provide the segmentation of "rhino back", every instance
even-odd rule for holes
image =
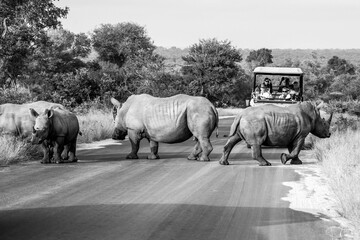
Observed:
[[[36,110],[39,113],[43,112],[47,108],[54,106],[63,107],[62,105],[44,101],[35,102],[23,104],[16,104],[8,103],[0,105],[0,131],[6,133],[25,136],[29,136],[32,132],[32,129],[34,125],[35,121],[29,114],[29,109],[32,108]]]
[[[72,139],[76,139],[79,131],[79,123],[77,118],[75,114],[67,110],[58,108],[56,108],[52,111],[54,111],[52,128],[50,139],[54,139],[57,137],[61,136],[65,137],[65,141],[68,142],[74,140]]]
[[[187,116],[186,112],[188,101],[188,99],[181,97],[171,97],[169,98],[154,98],[145,105],[142,117],[144,125],[144,128],[149,136],[156,141],[172,143],[177,142],[181,142],[186,140],[191,137],[191,133],[188,127],[187,122]]]

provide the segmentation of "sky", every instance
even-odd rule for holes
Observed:
[[[145,28],[148,35],[156,46],[185,48],[197,43],[202,39],[215,38],[220,41],[230,41],[234,47],[244,49],[276,48],[283,49],[343,49],[360,48],[360,0],[101,0],[59,0],[54,3],[62,7],[67,6],[70,10],[66,19],[62,20],[63,27],[75,33],[90,33],[103,24],[113,24],[127,22],[135,23]]]

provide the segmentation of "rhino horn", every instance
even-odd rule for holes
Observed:
[[[328,120],[327,120],[330,125],[333,115],[333,112],[331,112]]]

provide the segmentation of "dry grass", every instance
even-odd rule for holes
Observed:
[[[322,162],[323,171],[329,176],[330,185],[337,196],[339,201],[340,207],[342,210],[341,214],[348,219],[354,224],[356,233],[354,233],[356,239],[360,239],[360,228],[357,228],[360,224],[360,162],[359,158],[360,154],[360,150],[359,146],[360,140],[360,130],[355,131],[350,129],[342,132],[339,131],[334,133],[331,138],[316,142],[314,146],[314,150],[318,159]]]
[[[80,130],[83,135],[78,137],[78,143],[88,143],[105,139],[110,138],[112,134],[114,129],[112,116],[110,111],[97,110],[93,109],[87,113],[83,115],[78,115],[78,118],[80,126]]]
[[[41,158],[39,146],[28,143],[26,139],[23,139],[16,137],[8,135],[4,135],[0,136],[0,165],[10,165],[8,164],[16,163],[21,161],[25,161],[39,159]]]

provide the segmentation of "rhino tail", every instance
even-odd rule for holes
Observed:
[[[219,122],[219,117],[218,112],[215,107],[216,106],[212,106],[212,109],[214,114],[216,118],[215,129],[216,127],[216,138],[218,138],[219,134],[218,126]]]
[[[240,116],[236,116],[231,126],[229,136],[230,137],[235,135],[237,130],[239,126],[240,120]]]

